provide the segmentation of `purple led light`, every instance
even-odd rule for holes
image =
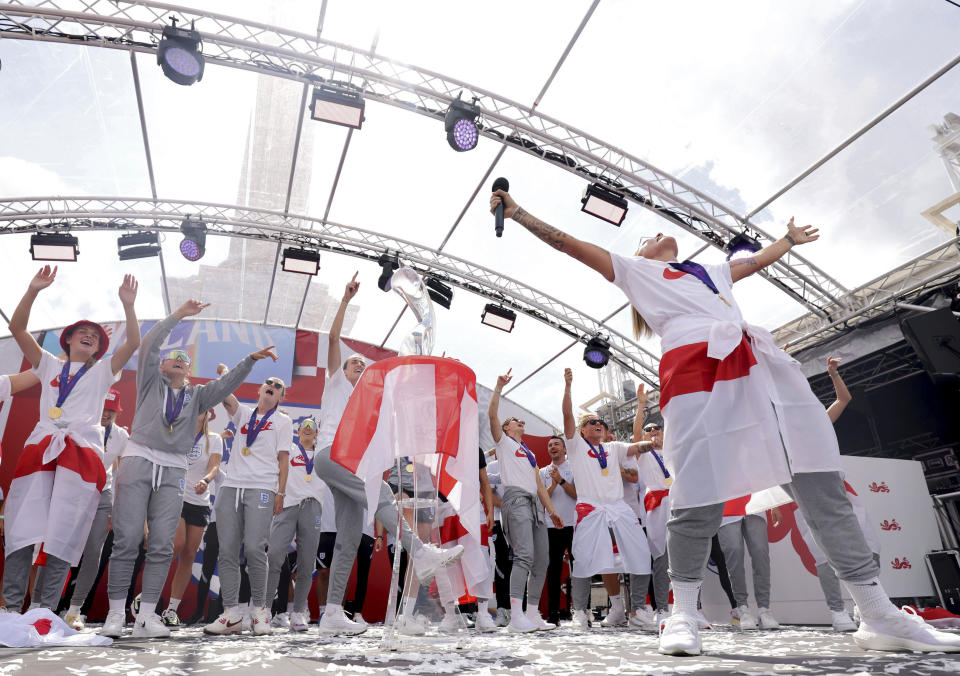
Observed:
[[[163,57],[168,65],[176,72],[188,77],[194,77],[200,72],[200,65],[195,55],[189,51],[180,47],[170,47],[165,52]]]
[[[453,136],[458,147],[464,150],[469,150],[473,148],[477,145],[478,137],[478,131],[476,125],[472,120],[462,119],[455,123],[453,130]]]
[[[187,260],[193,261],[200,260],[201,254],[198,244],[194,241],[189,239],[183,239],[180,244],[180,250],[182,254]]]

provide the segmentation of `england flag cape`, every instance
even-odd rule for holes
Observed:
[[[375,513],[379,500],[381,475],[404,456],[414,457],[429,468],[438,491],[446,496],[469,535],[479,543],[482,517],[479,489],[478,456],[479,440],[476,377],[472,370],[460,362],[452,359],[423,356],[405,356],[378,361],[364,371],[347,404],[331,449],[331,459],[365,480],[369,513]]]
[[[49,610],[41,609],[28,610],[25,614],[10,613],[0,614],[0,645],[13,648],[59,646],[104,646],[112,644],[112,639],[92,633],[81,633],[71,628],[61,619]]]

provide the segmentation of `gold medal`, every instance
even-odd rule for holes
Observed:
[[[601,472],[602,476],[608,476],[609,474],[609,470],[606,468],[602,468]]]
[[[407,465],[406,464],[405,471],[409,473],[413,473],[415,468],[413,463],[411,463]]]
[[[241,450],[241,454],[244,456],[249,456],[252,452],[251,448],[248,446],[244,446]]]
[[[306,474],[304,478],[305,478],[305,481],[310,482],[312,481],[312,475],[310,474]]]
[[[721,294],[717,293],[718,297],[729,307],[732,307],[731,303]]]
[[[168,427],[168,432],[169,434],[173,434],[174,433],[174,429],[172,424],[169,424]]]
[[[57,419],[61,417],[63,413],[62,408],[55,406],[50,408],[48,414],[51,419]]]
[[[673,481],[674,480],[670,477],[666,477],[664,480],[664,485],[668,487],[672,485]]]

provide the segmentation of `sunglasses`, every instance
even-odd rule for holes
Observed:
[[[650,424],[644,427],[644,431],[647,431],[662,430],[662,426],[655,424]]]
[[[606,427],[606,425],[603,420],[597,418],[593,418],[585,421],[584,421],[583,425],[591,425],[600,424]]]
[[[317,423],[311,419],[306,419],[300,423],[300,429],[313,429],[315,432],[318,428]]]
[[[282,390],[285,389],[283,382],[277,379],[269,378],[264,381],[264,383],[266,386]]]
[[[166,359],[179,360],[189,364],[191,363],[191,359],[187,352],[180,350],[172,350],[167,354]]]

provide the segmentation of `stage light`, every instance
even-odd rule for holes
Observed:
[[[312,119],[357,129],[360,129],[364,120],[365,102],[360,92],[336,88],[326,85],[322,85],[314,88],[312,101],[310,109]]]
[[[599,184],[592,184],[587,186],[581,201],[582,205],[582,211],[618,226],[622,224],[628,209],[628,203],[625,198]]]
[[[516,313],[508,309],[498,305],[491,303],[485,306],[481,319],[482,323],[506,332],[512,332],[515,324],[516,317]]]
[[[205,241],[207,226],[201,221],[194,221],[189,218],[184,219],[181,225],[181,231],[185,237],[180,243],[180,251],[185,258],[190,261],[196,261],[203,257],[205,253]]]
[[[471,150],[476,147],[479,137],[479,128],[477,122],[481,110],[473,103],[468,103],[460,100],[458,94],[458,98],[452,102],[445,115],[445,128],[449,145],[455,150],[459,152]]]
[[[283,253],[282,266],[283,270],[289,272],[312,275],[318,275],[320,256],[317,251],[291,247],[285,249]]]
[[[451,287],[430,276],[426,276],[425,281],[430,298],[435,302],[446,309],[450,309],[453,293],[453,291]]]
[[[33,260],[48,261],[77,261],[78,252],[78,238],[67,233],[38,233],[31,236],[30,249]]]
[[[142,232],[140,233],[133,233],[120,236],[117,242],[119,260],[123,261],[158,256],[160,252],[160,247],[157,233],[153,232]]]
[[[378,281],[378,287],[385,292],[391,290],[390,281],[394,271],[400,267],[398,254],[387,252],[378,257],[378,263],[381,267],[382,271]]]
[[[610,354],[609,343],[598,335],[596,335],[589,340],[584,350],[583,357],[584,362],[590,367],[596,369],[604,367],[608,362],[610,358]]]
[[[723,249],[728,252],[727,259],[730,260],[733,256],[739,252],[744,251],[756,252],[761,250],[762,246],[757,239],[743,232],[737,234],[728,241]]]
[[[193,23],[190,30],[176,27],[176,19],[172,19],[173,26],[164,27],[157,53],[157,62],[166,77],[179,85],[189,86],[202,79],[204,70],[204,58],[201,52],[201,38],[199,32],[193,30]]]

